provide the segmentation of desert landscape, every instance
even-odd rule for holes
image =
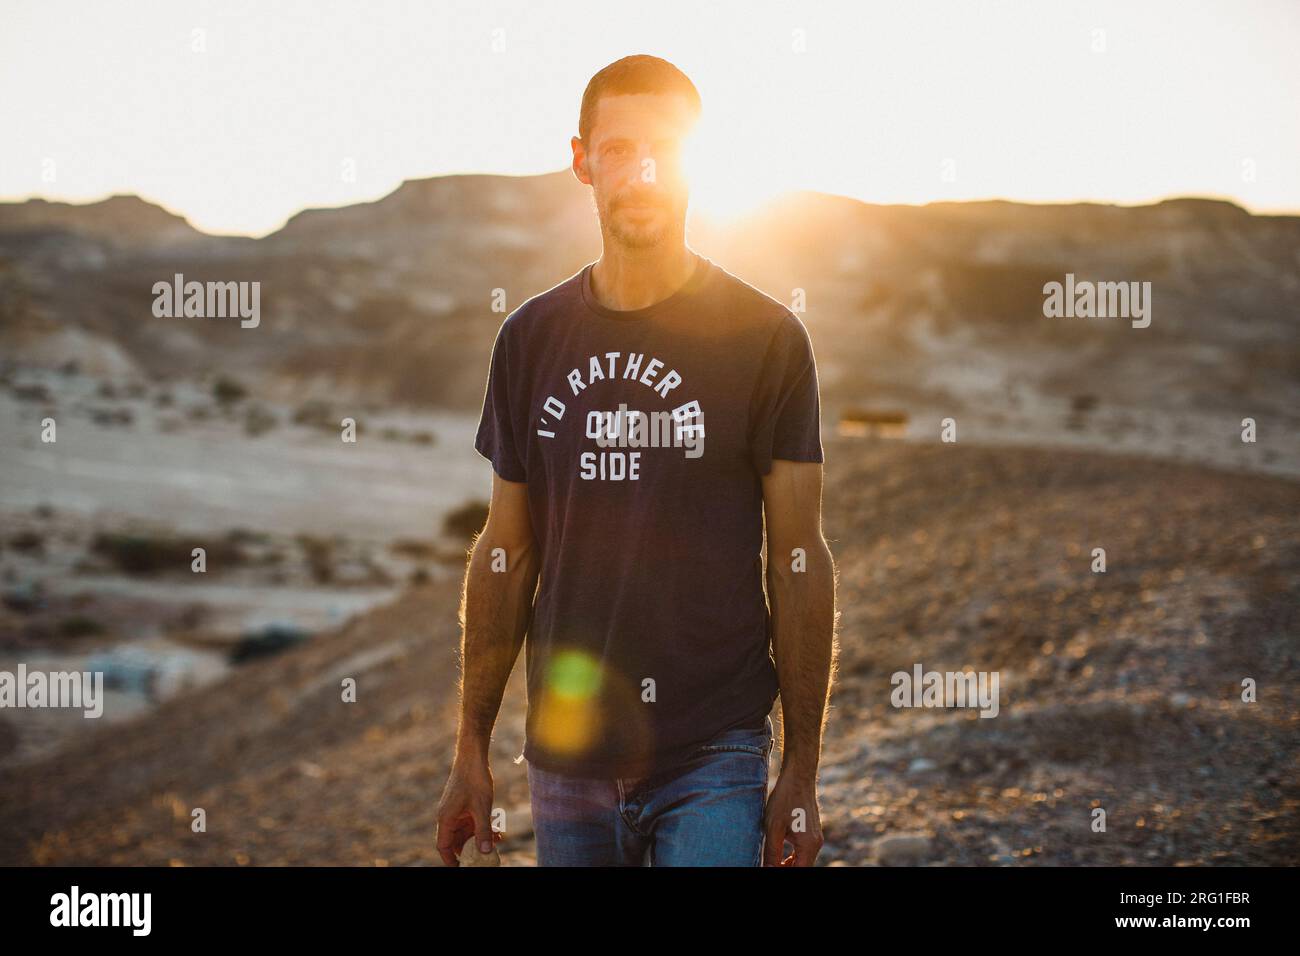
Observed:
[[[735,222],[692,221],[691,245],[783,302],[800,299],[818,358],[826,461],[825,528],[839,571],[840,661],[822,762],[823,865],[1295,864],[1300,858],[1296,624],[1300,600],[1300,218],[1252,215],[1227,202],[1183,198],[1140,207],[979,203],[882,206],[799,192]],[[438,865],[432,822],[455,738],[458,591],[467,549],[485,514],[492,473],[472,447],[501,291],[510,310],[599,255],[599,239],[583,187],[562,173],[534,177],[454,176],[408,182],[378,202],[304,212],[263,240],[211,237],[137,196],[78,206],[36,200],[0,205],[0,668],[101,669],[110,677],[104,720],[46,709],[0,713],[0,864]],[[890,707],[890,675],[919,661],[936,670],[998,670],[1002,689],[1000,716]],[[499,719],[492,764],[507,822],[506,865],[533,863],[522,747],[524,687],[518,667]],[[1045,317],[1042,286],[1065,275],[1153,283],[1153,322]],[[151,286],[173,276],[262,283],[262,322],[154,316]],[[357,702],[339,701],[343,678],[356,678]],[[190,832],[193,809],[206,810],[207,832]],[[339,440],[342,419],[356,422],[357,442]],[[206,572],[191,571],[192,548],[205,548]],[[44,420],[57,422],[57,442],[41,441]],[[1107,552],[1106,572],[1091,570],[1095,547]],[[1095,809],[1106,810],[1107,832],[1091,830]]]

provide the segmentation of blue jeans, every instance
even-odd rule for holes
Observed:
[[[770,756],[775,735],[772,720],[767,716],[761,729],[735,729],[719,734],[676,766],[646,778],[584,778],[557,774],[527,765],[539,866],[760,866]]]

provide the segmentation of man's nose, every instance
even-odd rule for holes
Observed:
[[[653,150],[646,145],[638,149],[635,162],[629,173],[629,183],[657,183],[657,159]]]

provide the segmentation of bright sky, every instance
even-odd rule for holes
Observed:
[[[457,172],[528,174],[565,168],[585,81],[602,66],[628,53],[652,53],[673,61],[695,81],[704,101],[703,152],[726,168],[698,180],[692,204],[713,212],[738,211],[788,188],[810,188],[885,203],[998,197],[1035,202],[1089,200],[1137,203],[1178,195],[1226,196],[1257,212],[1300,212],[1300,3],[1295,0],[1087,0],[1083,2],[868,2],[489,2],[273,2],[0,0],[0,198],[87,201],[126,191],[161,204],[210,232],[265,235],[300,209],[377,199],[407,179]]]

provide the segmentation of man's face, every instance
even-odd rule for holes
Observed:
[[[683,231],[690,194],[683,164],[684,143],[695,118],[685,97],[673,94],[646,94],[605,95],[598,100],[588,144],[574,136],[574,170],[581,182],[591,185],[597,212],[606,235],[628,248],[649,249]]]

